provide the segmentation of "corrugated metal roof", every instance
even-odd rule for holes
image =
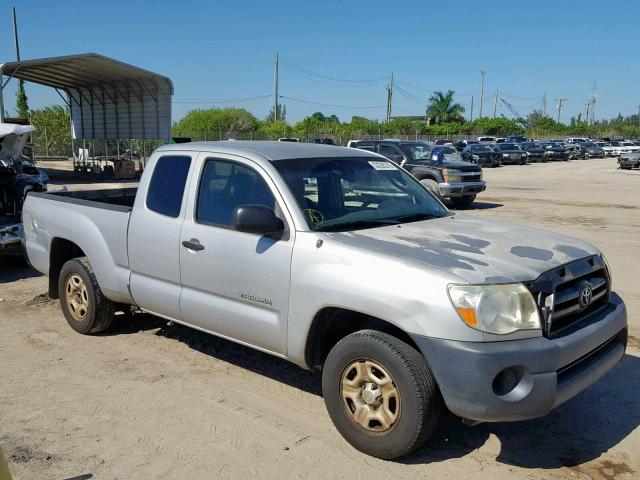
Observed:
[[[84,54],[9,62],[0,66],[3,75],[48,86],[62,90],[68,94],[72,120],[74,137],[78,139],[159,138],[170,138],[171,116],[171,97],[173,93],[173,84],[169,78],[95,53]]]

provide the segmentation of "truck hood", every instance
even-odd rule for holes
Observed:
[[[456,214],[448,217],[392,226],[347,232],[332,232],[327,234],[332,239],[359,247],[413,261],[448,272],[470,283],[502,283],[534,280],[547,271],[566,263],[600,253],[596,248],[585,242],[566,236],[538,229],[516,225],[505,222],[490,221],[462,214]]]

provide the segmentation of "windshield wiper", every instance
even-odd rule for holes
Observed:
[[[401,222],[397,219],[371,219],[367,220],[358,220],[333,224],[323,225],[319,226],[314,230],[319,231],[323,231],[327,232],[332,231],[339,231],[343,230],[345,231],[354,230],[362,228],[371,228],[381,226],[394,225]]]
[[[443,217],[440,215],[424,213],[419,213],[397,217],[398,222],[411,222],[430,219],[441,218]]]

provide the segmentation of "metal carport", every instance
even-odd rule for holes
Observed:
[[[19,79],[53,87],[70,108],[73,138],[85,140],[104,139],[165,139],[170,137],[171,121],[171,98],[173,94],[173,84],[169,78],[95,53],[17,61],[0,64],[0,121],[4,121],[4,111],[2,91],[11,78]],[[8,77],[5,82],[3,75]]]

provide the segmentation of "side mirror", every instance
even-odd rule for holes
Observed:
[[[231,225],[235,230],[247,233],[262,235],[277,236],[284,231],[284,226],[283,221],[277,218],[273,210],[263,205],[242,205],[235,208],[231,220]]]

